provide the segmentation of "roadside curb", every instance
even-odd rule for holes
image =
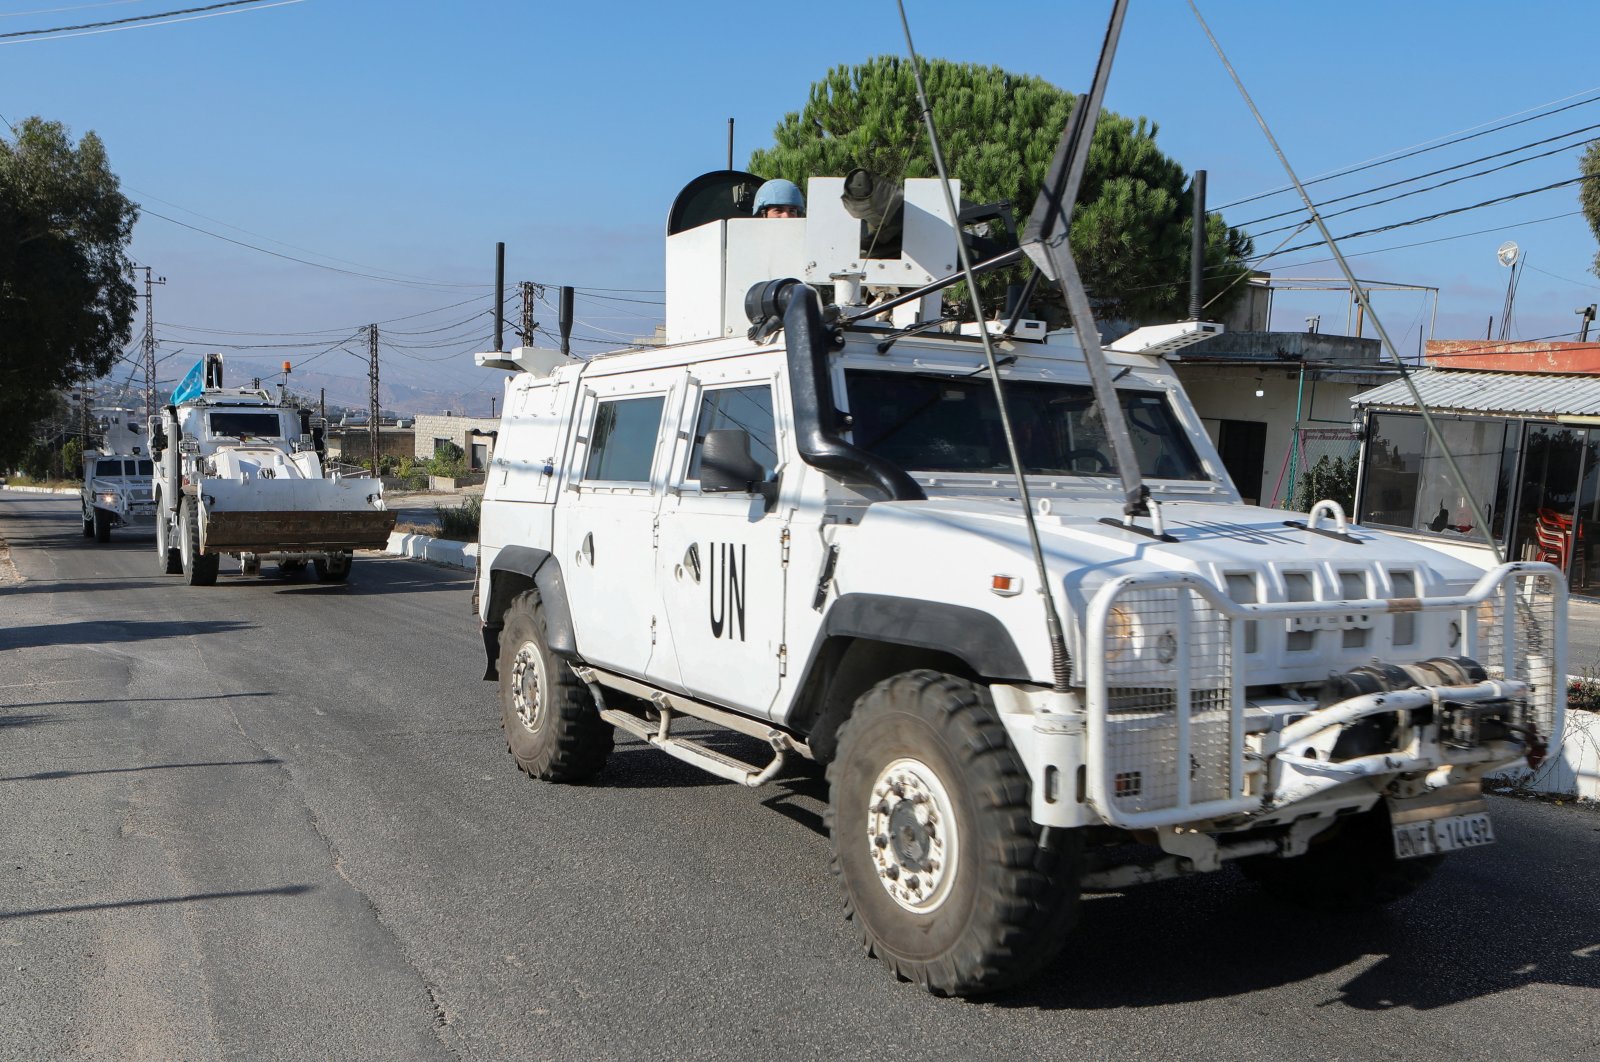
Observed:
[[[386,549],[387,553],[409,558],[425,560],[475,572],[477,544],[438,539],[424,535],[396,532],[390,534]]]
[[[45,494],[74,496],[79,494],[80,490],[69,488],[53,488],[16,485],[0,485],[0,490],[22,493]]]

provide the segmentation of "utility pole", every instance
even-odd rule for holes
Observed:
[[[369,351],[370,415],[369,419],[372,472],[374,478],[380,477],[380,401],[379,397],[378,326],[375,322],[369,326]]]
[[[1577,309],[1575,312],[1581,316],[1581,328],[1579,336],[1579,342],[1587,342],[1590,325],[1596,320],[1597,304],[1590,304],[1589,306]]]
[[[146,319],[143,346],[143,362],[145,390],[145,417],[147,422],[154,417],[156,407],[155,392],[155,363],[156,341],[153,326],[153,286],[166,284],[165,276],[153,278],[151,266],[140,267],[130,263],[130,278],[136,279],[137,270],[142,268],[145,275],[145,289]]]
[[[536,286],[533,282],[524,281],[520,283],[521,297],[521,323],[519,331],[519,337],[523,346],[533,346],[533,331],[536,326],[536,322],[534,318],[534,305]]]

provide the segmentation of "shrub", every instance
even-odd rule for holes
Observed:
[[[446,477],[454,477],[462,475],[465,470],[465,453],[461,447],[452,442],[447,441],[438,446],[433,457],[427,462],[429,473],[435,476]]]
[[[469,494],[460,505],[454,507],[434,506],[440,529],[438,537],[467,542],[476,541],[478,536],[481,516],[481,497]]]

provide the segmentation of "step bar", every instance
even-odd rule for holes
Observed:
[[[602,720],[645,741],[676,758],[724,779],[753,789],[765,785],[780,773],[790,752],[814,759],[806,743],[779,729],[678,694],[668,693],[630,678],[588,666],[576,666],[573,672],[592,689]],[[672,735],[671,724],[678,715],[694,717],[768,742],[775,756],[765,767],[749,764],[690,739]],[[659,722],[653,722],[627,711],[607,706],[601,689],[608,688],[650,701],[659,714]]]

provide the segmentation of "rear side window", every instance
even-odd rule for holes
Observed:
[[[694,444],[686,479],[695,481],[699,480],[704,440],[709,431],[721,429],[743,429],[750,438],[750,454],[763,468],[765,480],[771,481],[777,466],[776,434],[772,404],[771,386],[757,386],[719,389],[705,392],[702,397],[696,426]]]
[[[590,450],[584,473],[584,480],[648,483],[665,402],[664,395],[600,401],[590,441]]]

